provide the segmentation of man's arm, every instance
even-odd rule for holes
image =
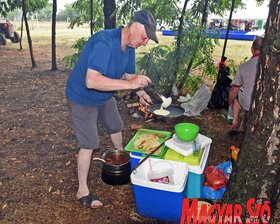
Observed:
[[[141,99],[139,99],[141,104],[145,106],[149,106],[151,103],[152,102],[150,97],[145,91],[143,88],[139,88],[138,92],[137,90],[136,93],[139,97]],[[124,77],[126,80],[130,80],[136,77],[138,75],[134,74],[125,74]]]
[[[233,85],[230,90],[228,101],[230,106],[232,107],[232,105],[237,96],[239,91],[241,87],[242,86],[240,86],[233,84]]]
[[[151,81],[147,76],[141,75],[136,75],[131,79],[127,80],[113,79],[109,78],[94,70],[90,69],[87,70],[86,79],[86,84],[87,88],[92,89],[94,89],[102,91],[108,91],[121,90],[132,89],[143,88],[148,85]]]

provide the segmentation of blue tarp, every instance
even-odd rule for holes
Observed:
[[[253,41],[256,37],[256,35],[246,35],[247,31],[243,31],[231,30],[229,32],[228,39],[239,40],[248,40]],[[226,35],[226,30],[206,30],[206,33],[208,37],[212,37],[213,39],[216,35],[219,39],[225,39]],[[177,35],[177,31],[167,30],[163,30],[162,33],[162,35],[171,36],[175,36]]]

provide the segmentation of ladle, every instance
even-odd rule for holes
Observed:
[[[153,84],[151,84],[151,86],[154,90],[155,94],[157,94],[161,99],[163,101],[162,106],[164,108],[166,108],[170,106],[172,102],[172,98],[170,97],[167,98],[159,93],[156,89],[155,85]]]
[[[110,158],[103,159],[101,158],[93,158],[92,160],[94,161],[98,161],[109,164],[113,164],[114,161]]]

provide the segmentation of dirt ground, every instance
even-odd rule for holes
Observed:
[[[28,49],[20,50],[7,46],[0,49],[0,61],[1,73],[0,92],[1,96],[0,107],[0,133],[0,223],[61,223],[65,224],[72,223],[161,223],[164,222],[137,216],[131,183],[120,186],[113,186],[103,183],[100,177],[102,164],[93,162],[89,175],[89,185],[91,189],[104,203],[104,208],[97,210],[93,210],[82,208],[74,197],[77,187],[76,163],[77,149],[77,143],[72,128],[67,102],[64,94],[66,80],[71,70],[64,68],[61,60],[63,53],[63,48],[58,48],[58,66],[59,70],[54,72],[50,71],[51,65],[50,49],[34,48],[35,57],[38,66],[32,70]],[[143,117],[135,118],[131,116],[127,103],[123,98],[118,98],[118,106],[125,125],[123,133],[124,137],[124,144],[128,143],[136,131],[131,129],[131,125],[137,124],[147,128],[170,131],[174,132],[175,124],[181,122],[192,122],[200,125],[201,133],[213,139],[209,156],[209,164],[216,165],[227,160],[230,146],[234,144],[240,146],[243,136],[241,135],[233,138],[226,135],[231,124],[225,119],[226,111],[204,110],[200,118],[181,117],[176,119],[145,121]],[[106,151],[114,147],[102,129],[100,132],[101,146],[99,151],[94,153],[95,157],[99,157]]]

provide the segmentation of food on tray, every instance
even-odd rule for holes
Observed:
[[[155,114],[157,115],[166,116],[170,114],[171,113],[167,110],[163,109],[163,107],[161,107],[161,108],[154,111]]]
[[[137,149],[141,149],[143,150],[150,151],[154,149],[158,146],[160,145],[159,137],[153,134],[140,134],[142,135],[138,135],[137,138],[134,142],[134,147]]]

